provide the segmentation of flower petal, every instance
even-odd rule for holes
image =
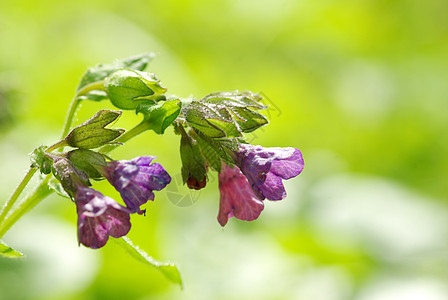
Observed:
[[[262,201],[256,197],[246,177],[243,175],[238,167],[232,168],[224,164],[223,164],[221,172],[219,175],[220,203],[218,217],[218,221],[221,226],[225,226],[229,218],[233,216],[241,220],[251,221],[257,219],[264,207],[264,205]]]
[[[75,201],[77,206],[78,218],[78,239],[79,243],[94,249],[103,247],[107,242],[109,235],[117,238],[126,235],[129,231],[131,227],[130,218],[128,209],[120,205],[112,199],[91,188],[82,186],[78,186],[75,196]]]
[[[301,153],[298,149],[290,148],[294,150],[291,155],[281,160],[275,159],[272,163],[270,171],[284,179],[289,179],[295,177],[301,173],[304,167],[304,161]]]
[[[108,166],[104,170],[104,175],[109,182],[115,187],[132,213],[144,214],[144,211],[140,209],[140,206],[144,204],[149,200],[154,200],[154,190],[162,190],[171,180],[171,178],[164,168],[158,163],[150,163],[156,158],[152,156],[141,156],[128,161],[115,161],[108,163]]]
[[[287,194],[281,179],[280,177],[270,172],[270,173],[267,174],[265,182],[257,188],[263,193],[264,197],[270,200],[281,200],[285,198]]]

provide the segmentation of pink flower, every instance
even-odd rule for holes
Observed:
[[[219,175],[220,203],[218,217],[218,221],[221,226],[225,226],[229,218],[233,216],[241,220],[251,221],[257,219],[264,207],[263,203],[254,193],[247,179],[236,165],[233,168],[223,163],[221,171]]]

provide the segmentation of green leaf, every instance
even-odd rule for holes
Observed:
[[[234,163],[232,159],[229,154],[225,151],[224,147],[221,141],[214,139],[209,138],[201,134],[198,134],[196,140],[201,152],[206,160],[209,166],[216,171],[219,172],[221,171],[221,162],[223,159],[226,164],[231,165]]]
[[[194,128],[210,138],[227,138],[242,137],[242,133],[251,132],[262,126],[268,124],[267,118],[255,110],[268,108],[259,102],[262,98],[258,95],[250,92],[220,92],[209,94],[200,101],[192,101],[186,108],[184,112],[186,121]]]
[[[47,156],[46,157],[45,151],[46,147],[45,146],[41,146],[37,148],[30,154],[31,164],[32,166],[39,169],[41,173],[46,174],[47,174],[51,173],[53,161]]]
[[[106,161],[104,155],[90,150],[82,149],[77,149],[67,153],[67,158],[72,162],[75,167],[84,172],[92,179],[98,180],[103,178],[103,175],[98,171],[97,167],[106,166]]]
[[[121,69],[130,69],[134,70],[143,71],[151,60],[155,57],[153,53],[144,53],[139,55],[133,56],[119,60],[109,64],[100,64],[96,66],[89,69],[83,76],[79,85],[77,89],[78,91],[87,85],[95,82],[104,80],[107,77],[114,72]]]
[[[164,100],[165,96],[163,95],[167,90],[160,85],[160,80],[152,73],[141,72],[133,70],[119,70],[110,75],[105,82],[105,87],[110,100],[113,105],[121,109],[131,110],[136,109],[139,104],[153,104],[160,100]]]
[[[269,122],[265,116],[257,112],[251,110],[246,107],[233,107],[232,110],[233,113],[236,117],[236,121],[240,127],[242,131],[246,133],[251,132],[262,126],[268,124]]]
[[[193,101],[188,106],[185,114],[187,122],[193,127],[202,132],[206,135],[213,138],[228,137],[238,137],[242,135],[238,125],[234,120],[228,109],[224,106]]]
[[[113,238],[111,239],[119,245],[124,248],[125,251],[138,261],[155,268],[161,272],[166,278],[172,282],[180,285],[181,289],[183,289],[183,285],[181,275],[177,267],[174,263],[166,262],[161,262],[156,260],[150,256],[144,251],[139,248],[138,246],[134,245],[130,239],[126,237],[124,237],[117,239]]]
[[[63,188],[61,182],[60,182],[54,178],[49,181],[48,186],[53,190],[60,196],[66,198],[71,199],[69,195]]]
[[[69,146],[84,149],[90,149],[99,147],[109,143],[124,133],[124,129],[108,129],[104,127],[117,119],[121,115],[122,111],[101,110],[86,122],[76,127],[69,133],[65,139]]]
[[[232,113],[235,118],[235,120],[242,132],[251,132],[262,126],[268,124],[267,118],[263,115],[253,110],[265,109],[268,107],[258,102],[263,99],[257,94],[249,92],[219,92],[210,94],[203,98],[201,101],[213,106],[225,106]]]
[[[222,105],[236,107],[248,107],[256,109],[265,109],[268,107],[258,102],[262,100],[262,97],[259,95],[248,91],[242,92],[234,91],[236,92],[218,92],[212,93],[204,97],[200,102],[204,102]]]
[[[16,250],[15,250],[7,245],[2,241],[0,239],[0,254],[5,257],[11,258],[15,258],[24,257],[24,254]]]
[[[158,134],[163,134],[167,127],[176,119],[180,112],[182,104],[180,100],[172,100],[168,101],[161,101],[154,105],[140,105],[135,112],[139,113],[143,113],[145,121],[149,123],[150,129],[154,130]]]

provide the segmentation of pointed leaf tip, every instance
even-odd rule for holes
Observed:
[[[0,240],[0,254],[5,257],[10,258],[17,258],[24,257],[24,254],[10,247]]]
[[[133,244],[131,240],[127,237],[123,237],[118,239],[111,239],[119,245],[129,254],[135,259],[147,265],[155,268],[161,272],[168,280],[176,284],[179,284],[180,288],[183,289],[183,284],[180,272],[176,265],[174,263],[166,262],[161,262],[156,260],[150,256],[144,251],[137,246]]]

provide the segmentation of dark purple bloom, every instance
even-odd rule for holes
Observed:
[[[251,221],[257,219],[264,207],[263,203],[254,193],[247,179],[236,165],[233,168],[223,163],[221,171],[219,175],[220,203],[218,217],[218,221],[221,226],[225,226],[229,218],[233,216],[241,220]]]
[[[301,153],[298,149],[290,147],[283,148],[279,147],[265,148],[261,146],[255,146],[248,144],[241,144],[239,150],[236,154],[236,163],[247,178],[256,195],[261,199],[278,200],[283,200],[286,196],[286,192],[281,179],[290,179],[300,174],[304,166],[304,161]]]
[[[130,160],[114,161],[108,162],[106,167],[103,167],[100,171],[115,188],[120,194],[126,205],[132,213],[136,213],[142,214],[146,211],[140,209],[140,206],[147,202],[149,200],[154,200],[154,190],[158,191],[164,188],[171,180],[171,178],[164,168],[158,163],[151,164],[152,160],[156,158],[152,156],[142,156]]]
[[[122,206],[112,199],[91,188],[79,184],[74,195],[78,216],[78,239],[79,243],[87,247],[95,249],[103,247],[107,243],[109,236],[117,238],[121,237],[127,234],[131,228],[130,217],[130,211],[126,208]]]

